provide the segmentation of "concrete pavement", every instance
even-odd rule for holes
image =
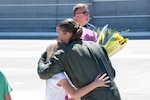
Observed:
[[[43,40],[44,39],[49,39],[47,40],[51,39],[55,39],[57,36],[56,32],[0,32],[0,39],[39,39]],[[146,32],[128,32],[123,34],[124,37],[129,37],[131,39],[150,39],[150,32],[148,31]]]
[[[40,79],[39,78],[36,71],[37,67],[37,63],[39,58],[41,54],[45,49],[53,40],[0,40],[0,70],[2,70],[6,75],[13,89],[11,93],[13,100],[43,100],[44,96],[45,88],[45,81]],[[121,94],[122,100],[150,100],[150,91],[149,93],[150,87],[149,83],[150,81],[150,50],[149,52],[150,46],[150,40],[129,40],[128,43],[125,48],[115,55],[111,57],[111,60],[116,70],[117,74],[116,79],[115,79]]]
[[[122,98],[122,100],[150,100],[150,91],[149,93],[150,85],[149,86],[150,78],[150,50],[149,52],[150,47],[149,42],[150,44],[150,40],[130,40],[125,48],[117,54],[112,57],[111,59],[115,68],[116,68],[117,74],[116,81],[120,90]]]

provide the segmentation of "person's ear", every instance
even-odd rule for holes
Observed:
[[[67,38],[69,38],[70,39],[72,35],[72,33],[68,32],[66,34]]]

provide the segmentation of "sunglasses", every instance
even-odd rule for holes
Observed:
[[[75,14],[79,14],[88,15],[89,13],[89,11],[88,10],[83,12],[77,13]]]

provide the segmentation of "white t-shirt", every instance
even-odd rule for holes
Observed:
[[[58,82],[62,79],[63,79],[67,78],[65,74],[62,72],[60,73],[59,73],[55,75],[51,78],[47,80],[46,81],[46,87],[45,96],[45,100],[69,100],[65,98],[67,98],[67,94],[63,88],[57,85]]]

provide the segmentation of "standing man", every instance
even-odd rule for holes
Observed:
[[[98,37],[98,34],[94,31],[97,31],[96,27],[93,25],[89,23],[90,17],[89,19],[90,16],[88,8],[88,5],[87,4],[83,4],[79,3],[80,4],[76,4],[73,8],[73,11],[74,19],[77,23],[83,27],[83,34],[81,38],[84,40],[88,41],[92,41],[96,42]]]

